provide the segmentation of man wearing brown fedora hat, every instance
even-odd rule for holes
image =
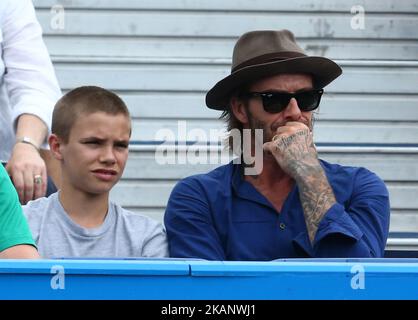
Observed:
[[[265,30],[249,32],[240,37],[234,48],[231,74],[217,83],[206,95],[206,104],[210,108],[224,111],[223,116],[228,122],[228,130],[238,130],[244,138],[241,146],[242,152],[241,159],[248,159],[251,154],[257,154],[257,129],[262,130],[261,157],[255,157],[254,163],[233,161],[206,174],[189,177],[180,181],[173,190],[166,209],[165,218],[171,256],[217,260],[272,260],[280,258],[305,257],[379,257],[383,255],[388,234],[390,209],[388,192],[382,180],[365,168],[346,167],[319,160],[313,140],[313,111],[318,108],[324,87],[338,77],[343,71],[336,63],[326,58],[307,56],[296,42],[292,33],[287,30],[272,31]],[[251,133],[250,149],[246,150],[245,130]],[[262,168],[254,174],[248,174],[245,169],[252,166]]]

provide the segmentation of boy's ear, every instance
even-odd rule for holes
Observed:
[[[52,154],[57,160],[63,160],[61,148],[62,146],[62,140],[55,134],[51,134],[48,139],[49,147],[50,145],[50,150]]]
[[[244,102],[240,99],[234,96],[233,96],[230,101],[231,110],[236,118],[243,124],[247,124],[248,122],[248,117]]]

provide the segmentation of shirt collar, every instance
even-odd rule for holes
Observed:
[[[269,200],[256,189],[252,184],[245,180],[243,175],[244,169],[242,164],[232,164],[233,169],[232,178],[232,186],[233,190],[238,197],[252,201],[253,201],[273,209],[276,210]],[[298,194],[298,188],[295,183],[287,198],[282,208],[282,212],[290,210],[293,205],[295,205],[294,200],[295,194]]]
[[[272,205],[253,185],[244,179],[244,175],[243,174],[244,168],[242,164],[233,164],[233,170],[232,183],[233,189],[237,196],[245,199],[250,200],[269,207],[275,209]]]

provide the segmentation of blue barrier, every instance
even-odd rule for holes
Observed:
[[[56,260],[0,260],[0,299],[69,299],[96,299],[129,300],[134,299],[157,300],[246,300],[313,299],[418,299],[418,259],[299,259],[279,260],[271,262],[215,262],[199,260],[161,259],[154,260],[138,259],[123,259],[119,260],[107,259],[58,259]]]

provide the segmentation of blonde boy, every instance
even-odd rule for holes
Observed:
[[[62,257],[162,257],[167,256],[167,246],[165,230],[161,224],[145,216],[128,211],[109,200],[109,192],[121,177],[128,157],[128,148],[131,132],[131,122],[129,112],[123,101],[115,94],[102,88],[91,86],[77,88],[69,92],[58,101],[54,110],[52,122],[52,134],[49,138],[49,143],[52,154],[61,163],[61,189],[47,198],[42,198],[31,202],[23,208],[41,256],[45,258]]]

